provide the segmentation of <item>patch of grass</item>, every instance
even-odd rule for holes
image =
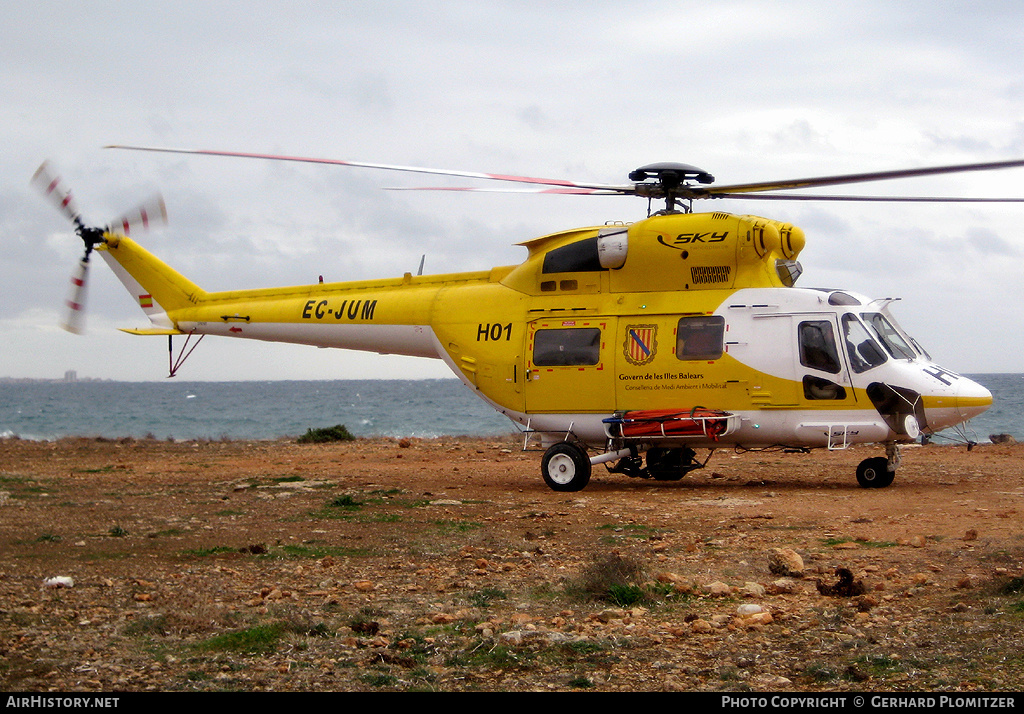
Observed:
[[[311,428],[307,430],[306,434],[298,438],[297,442],[301,444],[310,443],[321,443],[356,440],[355,438],[344,425],[339,424],[332,427],[315,429]]]
[[[883,548],[896,547],[898,543],[890,541],[858,541],[852,538],[826,538],[821,541],[825,547],[834,547],[845,543],[856,542],[860,547],[869,548]]]
[[[279,554],[287,557],[320,559],[327,556],[342,557],[367,557],[373,555],[372,551],[365,549],[347,548],[332,546],[294,545],[284,545],[277,551],[272,551],[267,555],[274,556]]]
[[[447,659],[446,666],[453,667],[460,666],[479,667],[491,669],[500,669],[517,668],[532,665],[536,657],[536,653],[530,650],[517,650],[502,645],[490,647],[485,643],[481,646],[474,646],[460,653],[455,653]]]
[[[334,508],[340,508],[348,510],[359,510],[365,503],[358,501],[352,496],[348,494],[344,494],[333,499],[328,505]]]
[[[488,608],[492,602],[496,600],[504,600],[508,597],[505,592],[496,588],[487,587],[469,596],[470,603],[479,608]]]
[[[678,592],[673,584],[668,582],[652,582],[645,585],[645,589],[650,596],[660,600],[668,601],[685,602],[691,599],[691,593]]]
[[[802,674],[813,681],[822,683],[839,679],[841,674],[835,667],[829,664],[821,662],[813,662],[803,670]]]
[[[383,617],[384,613],[376,608],[370,607],[364,607],[347,623],[352,631],[358,634],[365,634],[374,635],[379,631],[380,627],[378,620]]]
[[[303,476],[299,475],[290,475],[292,476],[279,477],[272,479],[275,483],[288,483],[301,482],[306,480]]]
[[[111,537],[125,537],[129,535],[129,531],[121,526],[119,525],[114,525],[107,534]]]
[[[397,514],[378,514],[367,517],[363,517],[356,519],[357,522],[374,523],[397,523],[403,520],[401,516]]]
[[[36,540],[38,542],[61,542],[63,538],[59,535],[50,533],[46,533],[39,536]]]
[[[621,607],[630,607],[639,604],[647,599],[648,594],[644,588],[640,586],[631,584],[610,584],[607,589],[606,599],[612,603]]]
[[[278,643],[285,633],[285,627],[280,623],[270,623],[219,635],[199,643],[198,647],[203,650],[210,651],[231,651],[250,654],[268,654],[275,651]]]
[[[278,623],[286,632],[305,637],[315,637],[319,638],[330,637],[336,633],[323,621],[314,619],[310,616],[291,615]]]
[[[183,551],[184,554],[189,556],[202,558],[228,553],[236,553],[238,549],[226,546],[216,546],[208,548],[192,549]]]
[[[611,650],[611,646],[608,642],[596,640],[579,640],[565,643],[559,646],[562,650],[576,657],[592,658],[596,655],[605,655]]]
[[[470,521],[439,520],[434,522],[444,534],[456,534],[465,533],[482,527],[482,524]]]
[[[627,524],[608,524],[597,526],[598,530],[611,530],[617,532],[624,532],[632,534],[641,534],[645,536],[653,534],[658,531],[652,527],[638,524],[629,523]]]
[[[598,527],[598,530],[608,533],[602,538],[605,543],[611,544],[623,538],[627,538],[641,540],[646,540],[656,535],[659,531],[652,527],[644,525],[628,523],[630,524],[607,524]]]
[[[141,637],[166,636],[172,629],[168,616],[164,614],[152,617],[144,617],[136,619],[128,623],[124,629],[124,634],[128,636],[137,637]]]
[[[596,555],[580,575],[578,580],[569,585],[570,594],[574,592],[587,599],[600,600],[620,605],[636,603],[643,599],[644,590],[640,585],[644,571],[642,565],[634,559],[612,553],[605,555]]]
[[[887,655],[881,654],[879,655],[866,655],[859,657],[855,660],[855,664],[861,669],[874,677],[885,677],[896,673],[904,669],[904,663],[898,658]]]
[[[398,685],[400,680],[393,675],[384,673],[368,673],[360,676],[360,680],[369,685],[375,687],[389,687]]]
[[[582,689],[594,687],[593,681],[584,676],[578,676],[571,679],[567,682],[567,685],[572,688]]]
[[[421,508],[430,506],[430,501],[427,499],[417,499],[415,500],[399,502],[395,503],[395,505],[407,508]]]

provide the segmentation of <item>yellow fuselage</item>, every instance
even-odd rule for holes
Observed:
[[[793,226],[750,216],[715,213],[658,215],[635,224],[586,228],[546,236],[526,243],[530,255],[522,264],[478,272],[210,293],[186,280],[127,238],[108,234],[103,254],[156,327],[150,333],[211,334],[443,359],[465,383],[513,420],[549,435],[570,432],[595,445],[606,438],[604,420],[619,412],[707,407],[736,414],[735,426],[720,441],[750,445],[789,444],[838,448],[856,442],[906,440],[916,435],[915,427],[934,432],[981,412],[991,403],[991,394],[971,381],[937,367],[895,324],[883,307],[853,293],[793,288],[804,234]]]

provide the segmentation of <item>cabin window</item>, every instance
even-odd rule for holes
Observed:
[[[828,320],[800,322],[799,327],[800,359],[802,365],[813,369],[836,374],[840,372],[840,364],[832,322]]]
[[[852,314],[845,314],[842,321],[844,338],[849,356],[852,369],[858,374],[883,364],[887,359],[885,353],[871,335],[865,326]]]
[[[580,366],[597,365],[600,360],[601,334],[598,328],[538,329],[534,336],[533,363],[538,366]]]
[[[915,359],[916,355],[912,347],[905,341],[892,324],[881,313],[867,313],[862,316],[875,335],[893,358],[911,360]]]
[[[721,358],[724,348],[724,318],[720,316],[698,316],[680,318],[677,328],[676,345],[676,357],[681,360],[690,360],[709,361]]]
[[[601,265],[598,247],[598,236],[582,240],[551,250],[544,257],[542,272],[546,274],[568,272],[596,272],[604,269]]]

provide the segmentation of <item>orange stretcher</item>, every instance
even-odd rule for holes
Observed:
[[[719,437],[730,431],[730,419],[735,416],[725,411],[697,407],[687,410],[642,410],[622,412],[611,418],[604,420],[609,436],[616,438],[640,439],[645,438],[694,437],[705,437],[717,441]]]

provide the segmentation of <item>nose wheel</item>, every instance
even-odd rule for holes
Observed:
[[[859,464],[856,474],[859,485],[864,488],[885,488],[893,482],[895,475],[895,469],[890,469],[889,459],[885,457],[876,457],[866,459]]]

